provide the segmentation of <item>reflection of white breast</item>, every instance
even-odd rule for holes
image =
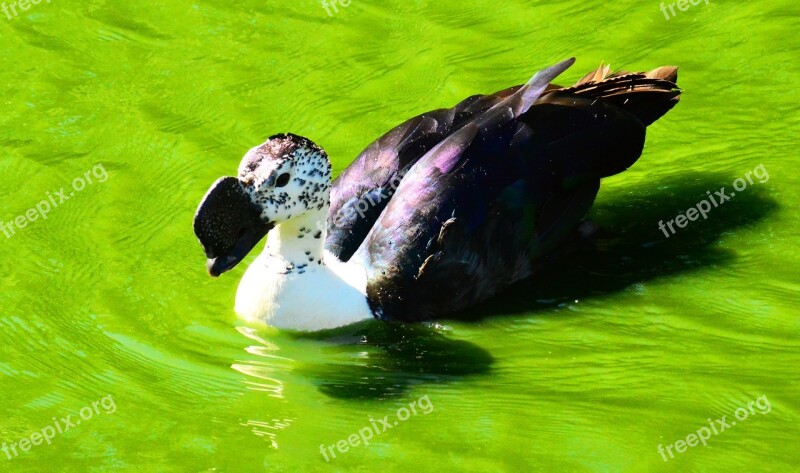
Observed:
[[[366,273],[362,267],[353,263],[347,264],[339,262],[335,257],[326,252],[325,265],[311,264],[302,273],[296,270],[286,273],[275,271],[287,267],[287,261],[279,256],[270,256],[265,252],[260,255],[247,270],[240,283],[236,298],[236,313],[247,321],[261,321],[277,328],[308,331],[338,327],[373,318],[366,299]]]

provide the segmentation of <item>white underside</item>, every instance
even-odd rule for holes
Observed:
[[[276,328],[304,331],[314,331],[340,327],[373,318],[366,296],[367,277],[364,268],[355,262],[343,263],[326,251],[324,255],[324,264],[310,263],[302,274],[298,269],[283,275],[287,262],[281,255],[271,256],[268,248],[251,265],[244,274],[237,292],[235,310],[240,317],[249,321],[261,321]]]

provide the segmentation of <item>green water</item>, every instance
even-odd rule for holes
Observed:
[[[90,417],[46,443],[0,456],[0,471],[219,471],[426,471],[496,472],[796,471],[800,465],[798,262],[800,178],[797,174],[799,6],[794,0],[701,2],[667,20],[656,1],[357,1],[329,16],[319,2],[198,1],[126,2],[52,0],[0,20],[0,173],[0,220],[10,222],[53,195],[51,213],[0,239],[0,442],[14,443],[54,424],[52,417]],[[600,228],[595,246],[578,251],[550,272],[519,285],[476,310],[472,322],[443,321],[441,326],[389,327],[376,323],[316,336],[293,335],[238,322],[231,308],[242,267],[218,280],[209,279],[190,225],[196,205],[215,178],[233,173],[243,152],[273,133],[291,131],[311,137],[329,151],[339,172],[368,142],[409,116],[524,81],[535,71],[574,54],[579,61],[562,79],[571,83],[603,61],[627,70],[679,64],[685,94],[679,106],[650,128],[644,156],[629,172],[606,180],[591,216]],[[769,175],[666,240],[656,224],[672,218],[762,164]],[[333,445],[414,402],[428,407],[369,441],[325,461],[319,445]],[[747,419],[678,454],[673,443],[726,416],[751,402]],[[659,444],[674,448],[667,463],[657,451]],[[69,198],[76,177],[87,185]],[[64,186],[67,202],[54,195]]]

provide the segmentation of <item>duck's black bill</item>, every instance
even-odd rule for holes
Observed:
[[[224,177],[213,184],[198,208],[194,221],[194,231],[207,257],[207,270],[212,277],[217,277],[238,265],[247,255],[268,233],[274,227],[274,223],[262,221],[260,210],[251,200],[244,190],[244,186],[236,177]]]

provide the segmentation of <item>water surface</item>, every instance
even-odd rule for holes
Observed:
[[[109,396],[115,409],[98,408],[79,425],[17,456],[0,453],[0,471],[110,472],[115,471],[591,471],[792,471],[798,468],[798,234],[797,206],[800,182],[797,172],[799,5],[790,0],[704,2],[667,19],[656,1],[356,1],[329,15],[319,2],[194,1],[122,2],[56,0],[0,20],[0,174],[0,220],[9,222],[53,196],[50,213],[7,237],[0,232],[0,443],[20,440]],[[599,228],[596,245],[579,249],[549,272],[518,285],[474,311],[471,321],[412,327],[368,323],[349,330],[303,337],[240,323],[231,310],[241,268],[216,281],[205,275],[203,255],[190,229],[195,207],[213,180],[234,172],[242,153],[275,132],[290,131],[311,137],[330,152],[337,172],[378,135],[412,115],[525,81],[535,71],[572,55],[579,61],[562,79],[571,83],[605,60],[617,68],[648,69],[667,64],[681,66],[682,103],[650,128],[645,154],[631,170],[605,181],[591,217]],[[657,227],[761,164],[769,176],[667,239]],[[319,451],[424,397],[433,406],[328,462]],[[750,410],[747,419],[665,462],[657,449],[680,440],[763,396],[771,408]],[[89,180],[80,191],[73,191],[74,179]]]

